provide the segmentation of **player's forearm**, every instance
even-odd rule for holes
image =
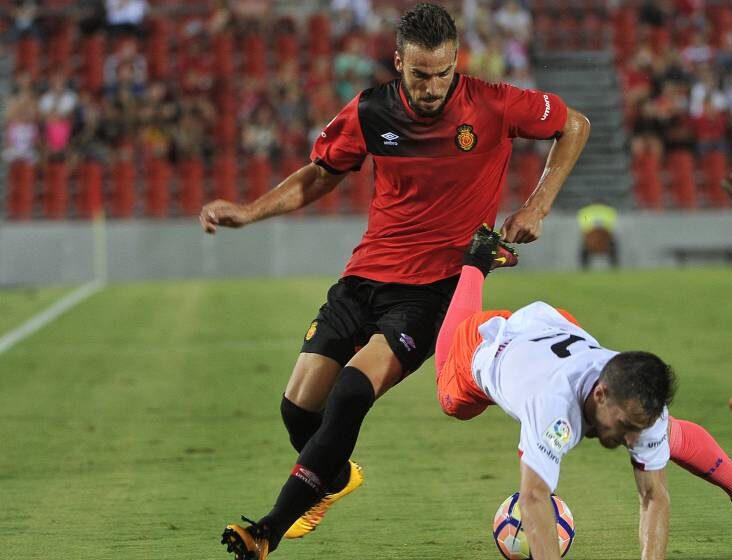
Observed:
[[[587,141],[590,131],[590,123],[584,115],[572,109],[568,109],[567,123],[562,131],[562,136],[554,142],[547,159],[545,167],[537,186],[524,204],[524,207],[533,208],[544,217],[549,213],[559,191],[574,167]]]
[[[246,215],[246,222],[249,223],[288,213],[303,207],[331,191],[334,187],[333,181],[329,181],[323,171],[314,164],[310,164],[303,167],[286,178],[276,187],[266,193],[250,204],[242,206],[242,210]]]
[[[561,556],[559,548],[555,517],[550,498],[548,494],[521,491],[519,503],[524,530],[528,536],[531,555],[534,560],[559,560]]]
[[[665,557],[668,537],[670,506],[668,494],[664,492],[662,496],[655,496],[651,498],[641,498],[639,534],[641,553],[641,560],[663,560]]]

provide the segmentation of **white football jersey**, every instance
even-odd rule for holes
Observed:
[[[592,390],[604,366],[617,352],[603,348],[590,334],[567,320],[554,307],[542,302],[535,302],[516,311],[510,318],[495,317],[479,326],[479,332],[484,340],[473,354],[472,370],[475,381],[497,405],[521,424],[519,449],[522,453],[521,460],[534,470],[553,491],[557,488],[561,460],[568,451],[578,444],[589,428],[583,418],[583,403]],[[642,432],[636,444],[629,451],[633,464],[645,470],[657,470],[665,467],[670,455],[667,437],[668,412],[666,408],[655,424]]]

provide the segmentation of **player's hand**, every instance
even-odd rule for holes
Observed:
[[[501,228],[500,234],[503,240],[509,243],[528,243],[534,241],[540,237],[543,227],[543,215],[539,210],[528,207],[519,210],[506,218]]]
[[[214,234],[218,226],[237,228],[242,227],[246,222],[240,205],[224,200],[218,199],[205,205],[204,205],[199,216],[199,220],[203,228],[207,233]]]

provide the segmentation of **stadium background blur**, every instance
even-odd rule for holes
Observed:
[[[393,78],[394,25],[403,10],[416,2],[375,0],[215,0],[192,2],[178,0],[2,1],[0,7],[4,54],[0,67],[3,151],[0,186],[5,236],[0,236],[0,284],[76,281],[85,276],[69,271],[89,268],[83,225],[102,211],[108,222],[105,252],[111,254],[111,269],[130,270],[112,251],[115,241],[133,251],[150,238],[183,240],[160,251],[169,255],[202,242],[172,224],[192,224],[203,203],[214,198],[251,202],[306,162],[314,138],[339,109],[360,90]],[[732,260],[732,248],[721,232],[732,227],[731,199],[720,186],[728,172],[732,102],[732,6],[722,0],[588,1],[446,0],[460,28],[459,70],[490,81],[501,80],[523,87],[555,91],[590,118],[594,128],[588,145],[557,201],[541,251],[529,246],[529,266],[578,267],[578,233],[573,214],[588,203],[602,202],[619,210],[620,264],[656,266]],[[335,257],[312,268],[335,275],[362,228],[371,197],[371,159],[328,196],[289,217],[283,230],[322,239],[320,226],[300,227],[312,218],[335,221],[347,240],[335,249],[323,251]],[[518,139],[501,205],[504,212],[517,207],[530,194],[541,172],[549,144]],[[18,244],[31,240],[38,255],[64,253],[77,263],[58,276],[23,269]],[[218,255],[207,268],[162,266],[159,277],[240,274],[297,274],[294,269],[256,265],[247,270],[222,268]],[[666,242],[680,230],[691,235],[686,247]],[[136,274],[110,274],[124,280],[156,276],[142,269]],[[52,226],[51,241],[42,234]]]

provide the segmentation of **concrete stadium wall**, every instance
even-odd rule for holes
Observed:
[[[254,276],[260,277],[338,275],[365,227],[365,219],[325,219],[279,218],[255,224],[243,230],[222,230],[215,236],[204,235],[196,220],[144,221],[111,221],[98,226],[85,222],[45,222],[7,223],[0,225],[0,285],[53,284],[82,282],[101,275],[114,282],[160,279]],[[680,248],[732,249],[732,212],[705,211],[694,213],[625,213],[619,218],[620,258],[622,266],[647,268],[679,265],[670,251]],[[521,269],[558,269],[569,270],[578,268],[580,237],[574,214],[553,213],[545,222],[543,236],[538,242],[521,246]],[[694,265],[724,261],[722,256],[708,255],[708,259],[691,259],[685,264]]]

